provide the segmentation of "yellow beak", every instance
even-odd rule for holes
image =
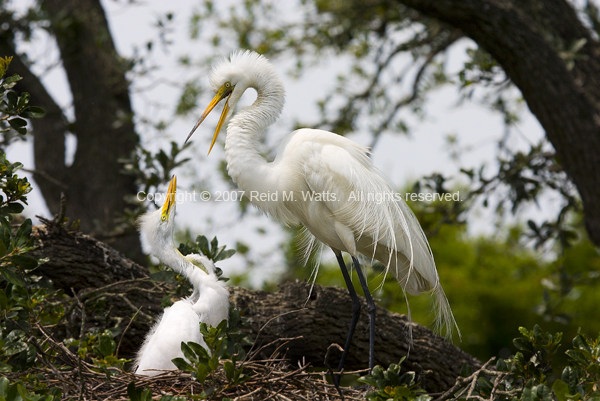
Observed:
[[[171,209],[175,204],[175,198],[177,182],[177,177],[174,175],[171,181],[170,181],[166,196],[166,199],[162,209],[161,218],[166,221],[168,221]]]
[[[199,119],[191,131],[185,141],[186,144],[188,141],[199,126],[220,101],[227,97],[227,99],[217,125],[217,127],[212,140],[208,153],[209,155],[214,145],[226,118],[229,111],[228,101],[232,92],[234,87],[229,83],[227,83],[221,87],[204,112]]]

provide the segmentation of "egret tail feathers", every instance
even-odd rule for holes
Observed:
[[[435,317],[434,328],[437,333],[444,336],[448,341],[452,340],[455,329],[460,341],[462,337],[449,303],[442,286],[439,283],[432,291],[433,303],[433,312]]]

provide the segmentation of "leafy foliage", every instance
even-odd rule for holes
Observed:
[[[115,334],[109,329],[103,330],[95,330],[91,332],[85,333],[83,341],[79,340],[69,339],[65,340],[65,345],[76,347],[78,356],[82,359],[90,358],[97,371],[106,374],[108,379],[112,375],[118,374],[124,370],[124,364],[131,360],[116,357],[117,345],[114,340]]]
[[[61,392],[59,388],[45,389],[36,389],[32,391],[28,389],[21,383],[17,382],[11,384],[9,380],[5,377],[0,377],[0,400],[7,400],[48,401],[61,400]]]
[[[183,243],[179,245],[178,250],[184,255],[196,253],[197,254],[203,254],[215,263],[219,261],[227,259],[231,257],[235,254],[236,250],[232,249],[226,249],[225,245],[219,247],[218,240],[216,236],[209,242],[207,238],[203,235],[198,235],[194,243]],[[216,266],[216,273],[220,280],[227,281],[230,279],[222,276],[222,270]]]
[[[507,359],[498,359],[494,369],[488,368],[494,357],[478,371],[473,372],[466,365],[454,386],[434,401],[452,399],[458,400],[483,399],[494,401],[550,401],[554,400],[595,401],[600,400],[599,373],[600,339],[592,341],[580,333],[573,339],[573,348],[566,351],[570,359],[569,366],[564,368],[560,379],[555,379],[553,385],[549,378],[552,373],[552,356],[556,354],[562,338],[562,333],[551,334],[543,331],[536,324],[531,332],[524,328],[519,328],[521,336],[513,340],[519,351]],[[415,381],[415,372],[401,372],[400,368],[402,361],[397,365],[393,364],[386,370],[376,365],[371,374],[358,380],[372,386],[374,391],[368,393],[365,398],[376,401],[386,401],[409,400],[426,401],[434,399],[431,395],[425,394]]]
[[[241,368],[236,369],[236,362],[245,360],[246,354],[241,345],[242,336],[240,330],[241,320],[239,311],[235,308],[231,313],[231,320],[229,330],[227,320],[223,320],[217,327],[211,327],[206,325],[206,323],[200,323],[200,330],[208,349],[194,342],[182,343],[181,348],[185,358],[175,358],[173,361],[178,368],[184,371],[191,372],[193,377],[200,382],[204,382],[209,375],[218,368],[221,360],[227,359],[223,364],[225,371],[227,380],[234,384],[239,384],[248,378],[242,372]]]
[[[22,79],[19,75],[15,74],[7,77],[5,76],[10,64],[12,57],[0,57],[0,99],[3,99],[0,103],[0,131],[3,135],[0,145],[0,150],[4,151],[8,145],[18,138],[23,139],[27,131],[27,123],[26,119],[36,118],[40,118],[44,116],[45,112],[42,108],[29,105],[30,95],[26,92],[19,94],[13,90],[18,81]]]
[[[225,245],[219,247],[217,237],[215,237],[209,242],[207,238],[203,235],[198,235],[194,243],[180,244],[179,249],[180,252],[185,255],[193,253],[200,253],[204,255],[214,262],[216,262],[227,259],[233,256],[237,252],[233,249],[226,249]]]
[[[376,390],[366,394],[366,399],[374,401],[405,401],[409,400],[422,401],[428,401],[433,398],[426,394],[424,390],[420,389],[418,385],[415,381],[415,372],[406,372],[401,375],[401,365],[405,358],[404,356],[398,364],[391,364],[386,371],[380,366],[375,367],[370,375],[361,377],[358,381],[369,385]]]
[[[592,340],[580,332],[573,340],[573,349],[567,350],[566,353],[570,359],[570,366],[565,367],[562,372],[561,379],[555,381],[553,387],[554,394],[559,401],[574,400],[572,401],[585,400],[600,400],[600,334],[596,340]]]
[[[192,143],[187,143],[180,147],[177,142],[171,141],[170,146],[170,150],[168,153],[161,149],[155,153],[139,146],[128,159],[120,160],[124,167],[124,173],[134,176],[136,179],[136,184],[141,188],[140,193],[146,195],[154,191],[160,186],[169,182],[172,176],[172,171],[189,161],[189,158],[178,159],[183,151],[189,147]]]
[[[3,192],[0,196],[0,312],[3,318],[0,322],[0,371],[23,370],[33,365],[37,354],[36,348],[28,340],[33,321],[51,319],[52,312],[38,307],[48,294],[43,282],[38,282],[32,275],[39,262],[27,254],[33,249],[32,224],[31,219],[26,219],[20,224],[15,224],[14,214],[22,211],[26,202],[26,195],[32,190],[26,178],[19,177],[16,172],[23,166],[19,163],[10,163],[6,158],[5,153],[0,153],[0,188]]]

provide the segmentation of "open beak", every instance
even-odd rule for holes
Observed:
[[[226,102],[217,125],[217,127],[212,140],[208,153],[209,155],[214,145],[226,118],[229,111],[228,103],[230,96],[233,91],[234,86],[228,83],[221,87],[206,109],[197,122],[189,134],[185,141],[186,144],[187,142],[199,126],[220,101],[227,98]]]
[[[164,205],[163,206],[161,215],[163,220],[168,220],[172,208],[175,204],[175,197],[176,193],[177,179],[176,175],[174,175],[169,184]]]

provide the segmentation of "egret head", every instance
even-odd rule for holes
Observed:
[[[153,254],[156,254],[158,250],[168,246],[172,246],[172,239],[175,226],[174,221],[176,205],[175,197],[176,193],[177,177],[173,176],[168,188],[165,201],[161,209],[147,213],[140,217],[139,221],[140,231],[147,239],[151,248]]]
[[[212,70],[210,76],[211,87],[216,94],[191,131],[186,139],[187,142],[199,126],[215,107],[220,102],[225,99],[225,104],[217,125],[209,150],[209,154],[213,147],[225,121],[247,88],[253,87],[260,93],[261,86],[268,82],[276,81],[280,83],[279,79],[271,63],[263,56],[251,51],[237,51],[232,53],[228,59],[225,59],[215,65]],[[283,86],[281,83],[281,90],[283,91]]]

